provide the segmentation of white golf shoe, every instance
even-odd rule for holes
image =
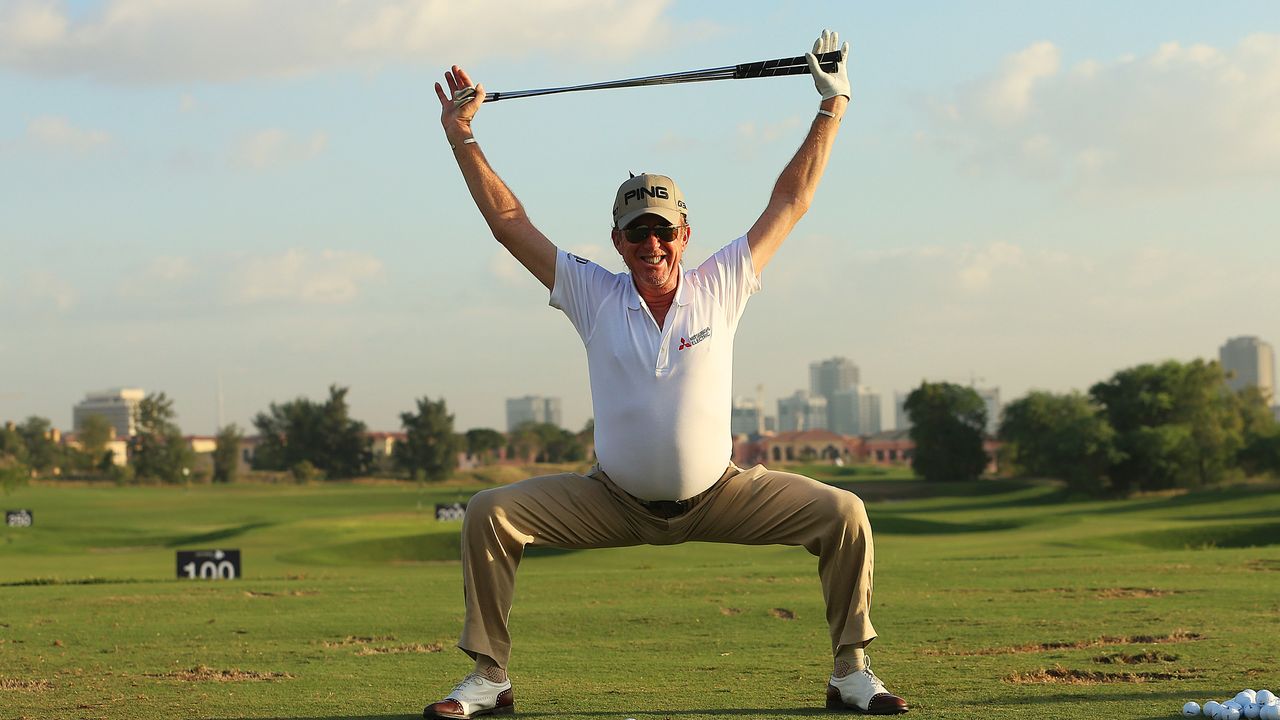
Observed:
[[[889,692],[881,680],[871,671],[869,658],[865,658],[864,668],[840,678],[831,677],[827,690],[827,709],[853,710],[862,713],[878,715],[889,715],[905,713],[909,708],[905,700]]]
[[[463,679],[445,699],[425,707],[423,715],[426,719],[463,720],[493,714],[513,714],[515,707],[510,679],[498,684],[478,673],[472,673]]]

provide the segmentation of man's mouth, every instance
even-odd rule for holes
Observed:
[[[640,258],[642,262],[652,265],[658,265],[665,259],[666,255],[657,255],[653,256],[643,256]]]

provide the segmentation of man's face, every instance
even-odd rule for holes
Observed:
[[[678,281],[678,267],[689,238],[690,230],[687,226],[675,228],[672,240],[668,242],[661,241],[653,230],[649,232],[638,243],[628,240],[626,231],[642,227],[671,226],[671,222],[655,214],[645,214],[634,220],[622,230],[614,230],[612,234],[615,247],[624,260],[633,277],[638,289],[653,292],[668,292],[676,288]]]

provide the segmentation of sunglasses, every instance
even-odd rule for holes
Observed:
[[[661,242],[672,242],[676,238],[678,230],[688,225],[638,225],[628,227],[622,230],[625,239],[630,243],[637,244],[647,240],[651,234]]]

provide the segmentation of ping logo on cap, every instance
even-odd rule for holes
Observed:
[[[626,192],[624,196],[624,205],[629,204],[632,199],[643,199],[645,196],[663,199],[669,199],[670,196],[668,188],[662,186],[646,187],[641,186],[633,189]]]

